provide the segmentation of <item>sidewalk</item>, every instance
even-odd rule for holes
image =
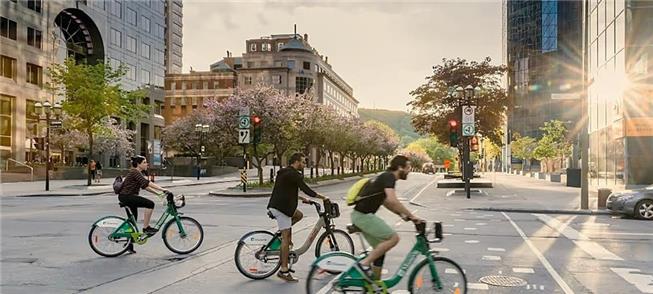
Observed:
[[[94,183],[90,186],[86,186],[86,180],[74,179],[76,180],[50,180],[50,191],[45,192],[45,181],[6,183],[0,184],[0,194],[2,197],[13,196],[21,197],[38,196],[87,196],[98,195],[108,193],[113,193],[112,184],[115,178],[103,178],[100,183]],[[238,173],[233,173],[215,177],[202,177],[199,181],[194,177],[175,177],[173,182],[169,176],[155,177],[155,183],[165,188],[173,187],[201,185],[228,182],[236,182],[240,181]]]

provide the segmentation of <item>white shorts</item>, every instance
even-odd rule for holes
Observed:
[[[275,218],[277,222],[279,231],[289,229],[292,227],[292,218],[286,215],[282,212],[274,208],[269,208],[269,210]]]

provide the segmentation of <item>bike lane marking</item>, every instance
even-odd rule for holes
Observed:
[[[642,273],[641,270],[632,268],[610,268],[611,270],[629,283],[635,286],[639,290],[644,293],[653,293],[653,276]]]
[[[556,282],[566,294],[571,294],[575,293],[553,267],[543,254],[540,252],[532,242],[525,234],[522,230],[505,212],[501,212],[505,218],[509,221],[523,240],[527,245]]]
[[[423,206],[415,201],[428,187],[435,183],[436,183],[439,178],[437,178],[433,180],[425,185],[414,197],[410,199],[409,203],[414,205],[421,206]]]

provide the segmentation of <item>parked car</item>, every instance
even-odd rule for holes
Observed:
[[[428,174],[432,173],[435,174],[435,167],[433,163],[424,163],[422,167],[422,173]]]
[[[635,217],[640,219],[653,220],[653,184],[643,189],[630,190],[611,193],[607,200],[606,207],[610,210]]]

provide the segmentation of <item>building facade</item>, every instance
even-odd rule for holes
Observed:
[[[219,100],[229,97],[234,91],[237,85],[237,77],[235,72],[231,71],[209,71],[203,72],[193,71],[188,74],[170,74],[166,75],[165,88],[165,103],[163,107],[163,115],[165,119],[165,124],[169,125],[179,118],[189,115],[193,110],[204,107],[206,101],[215,99]]]
[[[587,59],[588,97],[587,109],[589,120],[589,165],[590,185],[597,187],[609,187],[617,189],[635,186],[653,184],[653,105],[653,16],[653,7],[649,1],[614,0],[588,1],[587,12],[587,49],[584,54]]]
[[[353,89],[336,73],[328,62],[328,57],[321,56],[316,49],[312,48],[308,42],[308,35],[289,34],[265,36],[262,38],[246,40],[246,52],[240,57],[233,57],[229,54],[226,58],[211,65],[211,71],[236,71],[238,78],[238,86],[245,89],[260,84],[270,85],[288,94],[310,94],[315,102],[332,108],[340,114],[350,116],[358,116],[358,101],[354,98]]]
[[[513,133],[536,138],[542,136],[540,128],[548,121],[556,119],[567,123],[568,128],[573,130],[581,111],[580,106],[582,59],[582,2],[550,0],[528,1],[507,0],[503,2],[504,60],[508,66],[507,83],[508,94],[514,106],[508,113],[508,129]]]
[[[165,56],[166,74],[182,74],[182,59],[183,55],[182,51],[183,45],[183,4],[181,0],[165,0],[165,15],[166,29],[167,27],[165,38],[166,45],[165,50]]]
[[[176,7],[175,1],[157,0],[135,1],[83,1],[61,0],[44,1],[40,0],[12,0],[0,2],[1,14],[1,43],[0,49],[2,73],[0,77],[1,121],[0,151],[3,159],[10,158],[20,162],[28,160],[33,155],[29,151],[33,137],[43,136],[45,127],[39,126],[30,113],[34,103],[47,100],[53,103],[60,98],[54,96],[44,88],[47,68],[53,63],[61,63],[68,55],[90,63],[107,62],[113,67],[124,66],[127,72],[121,83],[124,89],[131,90],[143,87],[148,88],[148,96],[140,103],[162,105],[164,96],[163,87],[166,68],[166,7]],[[147,154],[149,144],[158,137],[157,130],[164,126],[164,120],[160,113],[160,107],[156,107],[149,118],[139,122],[132,122],[125,125],[137,132],[135,137],[136,153]],[[70,162],[69,155],[53,150],[53,157]],[[181,62],[170,62],[175,66]],[[111,160],[112,164],[118,164],[116,160]]]

